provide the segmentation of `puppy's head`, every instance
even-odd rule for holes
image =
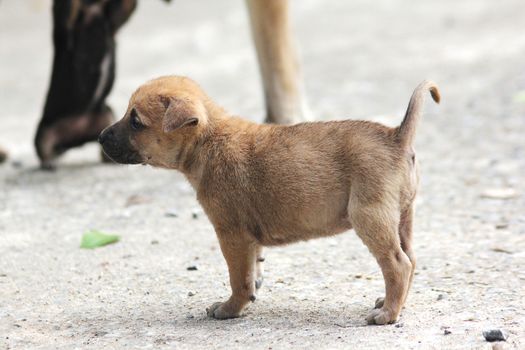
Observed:
[[[160,167],[178,169],[181,161],[181,155],[189,147],[193,147],[208,124],[208,114],[205,106],[207,97],[196,83],[187,78],[174,76],[155,79],[138,88],[131,97],[127,111],[121,120],[103,130],[99,137],[99,141],[105,153],[117,163],[128,164],[147,164]]]

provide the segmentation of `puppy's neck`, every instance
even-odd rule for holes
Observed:
[[[194,189],[198,192],[201,183],[205,174],[214,174],[218,171],[222,173],[228,169],[229,162],[234,162],[237,166],[242,163],[248,149],[250,149],[249,144],[252,143],[256,134],[261,133],[270,126],[268,125],[262,125],[243,119],[227,115],[219,106],[215,109],[209,109],[209,118],[205,129],[201,132],[200,137],[196,140],[192,140],[193,146],[186,153],[185,159],[178,170],[184,174]]]
[[[224,110],[209,99],[205,99],[204,103],[207,115],[205,123],[198,126],[200,129],[190,138],[186,139],[180,147],[175,159],[176,169],[183,173],[195,190],[198,190],[203,174],[210,160],[218,149],[217,139],[221,139],[219,135],[224,133],[225,126],[230,118]]]

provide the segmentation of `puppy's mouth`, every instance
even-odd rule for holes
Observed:
[[[146,160],[141,157],[139,153],[134,151],[130,152],[124,152],[117,150],[108,150],[103,147],[104,153],[112,160],[117,163],[122,164],[146,164]]]

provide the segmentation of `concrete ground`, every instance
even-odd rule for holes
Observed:
[[[481,331],[499,327],[509,334],[503,348],[525,349],[525,177],[525,2],[518,0],[411,1],[407,0],[349,1],[303,0],[293,2],[294,25],[300,49],[310,107],[317,119],[361,118],[378,120],[391,125],[399,123],[413,88],[426,77],[439,82],[444,100],[440,106],[428,104],[418,131],[417,144],[422,180],[415,226],[415,249],[418,256],[417,276],[398,325],[365,326],[365,317],[377,296],[383,295],[383,282],[377,263],[352,231],[332,238],[268,250],[266,280],[257,300],[239,320],[218,321],[205,318],[205,307],[228,296],[227,270],[211,225],[200,210],[190,187],[180,174],[145,167],[101,165],[98,161],[98,147],[92,144],[66,154],[55,173],[38,171],[32,140],[47,91],[51,57],[50,0],[0,1],[0,144],[11,152],[11,159],[0,167],[0,349],[223,348],[377,348],[489,349],[493,345],[485,341]],[[144,80],[171,73],[191,76],[228,110],[255,120],[264,118],[261,91],[245,10],[240,0],[204,1],[179,0],[168,6],[161,1],[141,0],[138,10],[119,35],[118,76],[110,101],[118,116],[124,112],[131,92]],[[90,228],[120,234],[121,242],[95,250],[80,250],[80,236]],[[195,264],[197,271],[186,270]]]

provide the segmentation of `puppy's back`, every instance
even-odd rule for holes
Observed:
[[[265,125],[254,128],[243,122],[241,132],[237,126],[236,131],[231,137],[235,140],[233,148],[231,142],[224,141],[226,150],[219,146],[204,180],[206,192],[198,195],[207,213],[212,213],[210,219],[225,226],[224,217],[228,217],[231,225],[240,225],[265,245],[282,244],[337,233],[349,229],[347,218],[347,207],[352,185],[357,182],[366,182],[372,196],[378,195],[386,180],[384,174],[392,174],[399,152],[392,135],[393,129],[379,124],[362,121],[337,121],[329,122],[306,123],[290,126]],[[229,140],[227,136],[221,135],[219,140]]]

